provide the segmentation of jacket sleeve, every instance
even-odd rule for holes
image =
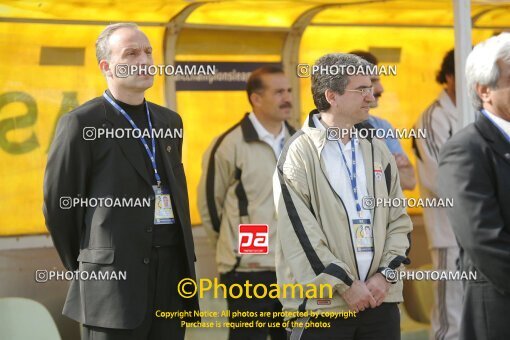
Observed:
[[[450,125],[446,117],[446,114],[440,106],[434,106],[430,111],[426,111],[420,118],[417,128],[424,129],[427,138],[416,138],[415,141],[418,155],[421,161],[423,170],[419,174],[420,183],[438,198],[437,178],[439,154],[440,150],[450,137],[451,133],[449,126]]]
[[[508,208],[508,202],[500,202],[497,198],[497,181],[490,166],[493,161],[489,155],[485,154],[478,144],[474,145],[464,140],[458,140],[447,143],[441,153],[439,170],[440,192],[442,196],[453,199],[453,207],[449,208],[447,213],[458,242],[476,268],[485,275],[490,282],[499,290],[506,293],[510,293],[510,282],[509,278],[510,268],[510,234],[500,211]]]
[[[393,206],[389,208],[385,243],[383,253],[379,267],[395,269],[399,267],[402,263],[410,265],[410,261],[407,257],[410,249],[411,240],[412,222],[404,206]],[[401,187],[397,168],[394,157],[388,156],[389,162],[387,166],[391,171],[391,185],[389,195],[389,199],[404,199]]]
[[[87,180],[89,176],[91,167],[90,141],[83,140],[83,130],[75,114],[65,114],[59,121],[54,139],[50,147],[43,184],[44,200],[43,212],[45,217],[45,222],[60,257],[67,270],[74,270],[78,268],[77,258],[80,250],[80,241],[84,223],[85,207],[70,207],[68,203],[74,198],[87,198]]]
[[[300,156],[293,152],[291,148],[285,157],[281,156],[273,182],[276,206],[278,214],[277,233],[278,241],[281,247],[285,261],[289,266],[296,281],[301,284],[328,284],[341,294],[350,287],[354,279],[347,264],[335,257],[328,247],[328,242],[312,210],[304,162]]]
[[[221,139],[215,139],[205,153],[202,162],[202,173],[198,189],[198,202],[202,223],[214,247],[218,239],[221,222],[223,215],[225,199],[229,188],[234,179],[235,171],[235,146],[228,143],[221,143]]]

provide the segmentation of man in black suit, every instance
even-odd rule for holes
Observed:
[[[44,182],[44,212],[46,223],[58,252],[67,270],[89,273],[125,272],[126,280],[91,280],[75,279],[71,283],[64,308],[63,314],[83,324],[83,339],[184,339],[185,329],[178,318],[166,319],[156,317],[156,311],[198,310],[197,298],[182,299],[177,292],[177,283],[184,278],[195,278],[194,263],[195,259],[185,174],[182,163],[182,121],[179,114],[144,100],[144,92],[153,85],[153,77],[143,73],[128,75],[126,65],[152,66],[152,48],[145,34],[133,24],[116,24],[106,27],[96,42],[96,53],[99,66],[107,81],[108,89],[102,96],[91,100],[61,118],[49,153]],[[131,207],[103,204],[82,204],[86,199],[107,200],[130,200],[150,203]],[[110,131],[109,139],[99,131]],[[77,198],[81,203],[69,205]]]
[[[447,212],[460,247],[460,270],[476,272],[477,280],[464,282],[464,303],[461,324],[461,339],[510,339],[510,328],[508,324],[510,312],[510,104],[510,33],[503,33],[476,46],[467,59],[466,70],[469,91],[475,107],[480,113],[477,121],[456,134],[445,145],[440,154],[439,179],[442,196],[453,198],[454,207]]]

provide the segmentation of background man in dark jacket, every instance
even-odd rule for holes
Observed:
[[[477,271],[477,281],[466,281],[464,287],[464,301],[461,325],[461,339],[510,339],[510,329],[507,324],[510,313],[510,208],[510,126],[510,34],[503,33],[476,46],[469,56],[466,65],[466,74],[469,91],[475,107],[481,113],[475,123],[468,126],[452,137],[445,145],[440,154],[439,177],[441,196],[453,198],[454,207],[447,212],[460,247],[460,269],[466,271]]]

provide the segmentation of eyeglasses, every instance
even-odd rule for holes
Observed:
[[[364,88],[357,90],[358,89],[348,90],[347,89],[344,91],[349,92],[357,92],[361,93],[362,97],[364,98],[368,96],[369,94],[372,95],[374,94],[374,88],[372,87],[366,87],[368,88]]]

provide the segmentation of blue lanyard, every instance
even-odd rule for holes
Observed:
[[[351,184],[351,187],[355,201],[356,205],[356,210],[361,218],[361,214],[362,216],[361,207],[359,203],[357,190],[356,173],[356,163],[355,146],[354,139],[351,139],[351,146],[352,168],[352,173],[349,168],[341,146],[339,142],[337,140],[337,143],[339,147],[347,172],[348,172]]]
[[[154,171],[154,175],[159,188],[161,184],[161,179],[159,175],[157,170],[156,157],[155,138],[151,138],[151,150],[150,150],[147,142],[144,137],[140,136],[140,140],[145,149],[148,156],[151,162]],[[103,97],[118,111],[126,118],[134,130],[140,130],[125,110],[121,108],[118,104],[109,97],[106,93],[103,93]],[[149,104],[145,103],[146,110],[149,127],[152,132],[152,125],[149,112],[148,105]]]
[[[503,135],[507,140],[510,144],[510,135],[505,131],[491,118],[486,110],[482,110],[481,112],[493,123],[495,127],[499,129]]]

